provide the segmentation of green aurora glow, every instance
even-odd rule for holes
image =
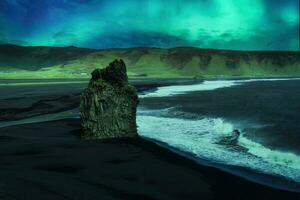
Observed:
[[[186,46],[192,46],[204,48],[214,48],[248,50],[299,50],[299,0],[293,0],[162,0],[59,0],[3,0],[0,4],[0,40],[4,43],[8,42],[25,45],[65,46],[74,45],[83,47],[104,48],[147,46],[163,47]]]

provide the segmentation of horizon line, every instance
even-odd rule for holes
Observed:
[[[209,48],[204,48],[192,46],[182,46],[166,47],[146,46],[139,46],[125,47],[121,47],[101,48],[97,48],[83,47],[72,45],[60,46],[56,46],[36,45],[27,45],[23,44],[5,43],[1,43],[0,46],[13,46],[33,48],[36,47],[36,48],[40,47],[49,48],[75,48],[82,49],[97,50],[101,51],[102,50],[113,50],[132,49],[140,49],[144,48],[153,49],[175,49],[186,48],[203,50],[218,51],[222,51],[241,52],[296,52],[294,53],[299,52],[300,54],[300,48],[297,50],[253,50],[255,49],[247,50],[229,49]]]

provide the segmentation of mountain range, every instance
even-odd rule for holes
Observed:
[[[284,76],[300,76],[300,52],[292,51],[238,51],[207,49],[203,49],[190,47],[181,47],[165,49],[161,48],[152,48],[148,47],[121,49],[91,49],[72,47],[26,47],[9,44],[0,45],[0,78],[88,78],[91,72],[96,68],[103,68],[116,58],[125,60],[128,70],[129,77],[152,78],[170,78],[193,77],[205,77],[209,78],[224,77],[261,77]]]

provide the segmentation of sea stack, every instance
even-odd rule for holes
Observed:
[[[136,88],[128,83],[128,77],[125,63],[121,60],[115,60],[103,69],[97,69],[92,72],[92,77],[87,88],[83,92],[81,95],[80,107],[80,111],[82,130],[81,137],[87,139],[103,139],[114,138],[133,137],[137,137],[136,113],[138,102],[138,97]]]

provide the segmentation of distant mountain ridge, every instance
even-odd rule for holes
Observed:
[[[129,76],[142,77],[159,77],[163,78],[176,77],[191,77],[195,76],[212,77],[253,76],[300,76],[300,52],[270,51],[235,51],[225,50],[203,49],[188,47],[181,47],[166,49],[141,47],[143,48],[115,49],[107,49],[101,50],[72,47],[25,47],[14,45],[0,45],[0,78],[37,78],[65,78],[88,77],[91,71],[96,68],[104,67],[113,60],[117,58],[123,59],[128,66]]]
[[[96,51],[91,49],[79,48],[71,46],[69,47],[46,47],[42,46],[36,47],[27,47],[19,46],[11,44],[0,45],[0,66],[7,66],[30,70],[34,70],[59,64],[73,60],[89,54]]]

